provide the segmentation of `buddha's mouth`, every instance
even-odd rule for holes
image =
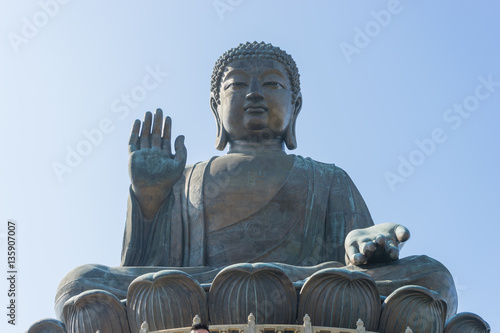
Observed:
[[[268,110],[268,108],[263,106],[249,106],[244,108],[245,112],[251,114],[262,114],[267,112]]]

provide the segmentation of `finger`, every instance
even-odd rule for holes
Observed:
[[[368,258],[371,257],[376,250],[377,247],[376,246],[372,241],[367,241],[369,242],[362,242],[359,247],[359,252],[363,254],[364,256]]]
[[[176,138],[175,143],[175,149],[176,153],[174,159],[180,163],[186,163],[187,154],[187,150],[184,144],[185,139],[183,135],[181,135]]]
[[[164,123],[163,136],[163,145],[162,147],[165,151],[166,149],[171,156],[171,126],[172,122],[171,118],[167,116],[165,119]]]
[[[366,257],[361,253],[360,253],[358,248],[354,245],[350,245],[352,246],[349,246],[346,252],[346,256],[348,256],[349,260],[350,263],[356,265],[365,264],[367,261]]]
[[[140,136],[140,148],[150,148],[150,135],[152,119],[152,113],[148,111],[145,115]]]
[[[405,227],[401,225],[398,225],[395,230],[395,234],[398,241],[401,242],[406,242],[410,237],[410,230]]]
[[[359,251],[357,247],[353,245],[352,245],[348,247],[346,251],[346,258],[349,260],[346,260],[346,263],[349,264],[355,264],[354,261],[354,259],[355,255],[359,253]]]
[[[140,127],[141,123],[139,119],[136,119],[134,122],[130,136],[129,143],[129,153],[138,149],[138,140]]]
[[[386,251],[392,260],[397,260],[399,257],[399,248],[398,248],[393,240],[388,240],[386,243]]]
[[[155,113],[154,116],[153,124],[152,129],[152,134],[151,145],[152,147],[161,148],[161,135],[163,120],[163,114],[162,110],[158,108]]]
[[[357,265],[362,265],[367,263],[367,259],[363,254],[359,253],[357,253],[354,257],[354,263]]]
[[[377,246],[379,248],[385,248],[386,241],[386,237],[384,235],[380,234],[375,238],[374,242]]]

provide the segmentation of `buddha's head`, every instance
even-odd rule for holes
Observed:
[[[216,148],[223,151],[227,143],[236,140],[263,141],[280,140],[291,150],[296,148],[295,123],[302,105],[299,75],[295,62],[289,54],[279,48],[263,42],[247,42],[227,51],[217,60],[212,75],[210,105],[216,119],[217,127],[217,133]]]

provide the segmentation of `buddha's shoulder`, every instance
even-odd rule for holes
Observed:
[[[333,163],[320,162],[309,157],[303,157],[299,155],[292,155],[295,157],[296,165],[300,165],[306,168],[313,168],[323,172],[331,173],[337,176],[341,177],[347,174],[342,168]]]

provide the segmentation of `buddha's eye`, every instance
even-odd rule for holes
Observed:
[[[264,86],[271,89],[284,89],[284,87],[281,83],[273,81],[268,81],[270,82],[266,82],[262,85]]]
[[[226,85],[225,85],[224,89],[227,89],[231,87],[235,87],[236,88],[246,86],[246,83],[245,82],[237,81],[233,81],[235,82],[231,82]]]

